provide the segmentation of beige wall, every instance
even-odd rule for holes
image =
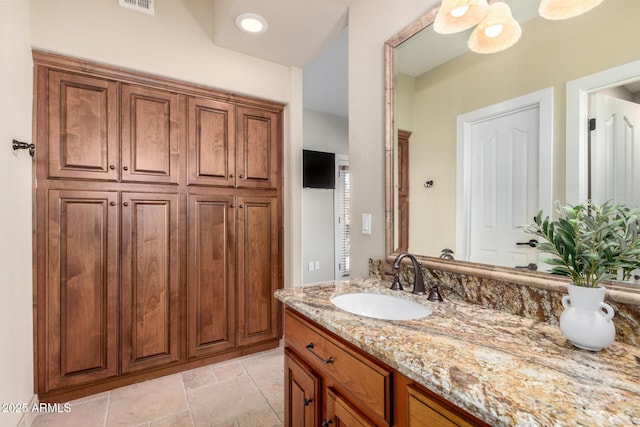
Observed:
[[[24,149],[13,154],[11,147],[12,138],[31,143],[32,64],[29,46],[29,1],[0,1],[0,115],[0,341],[0,403],[29,403],[33,396],[33,344],[32,311],[31,192],[32,159]],[[19,422],[21,413],[0,413],[0,426],[14,426]]]
[[[383,46],[386,41],[404,27],[437,4],[438,0],[407,0],[399,1],[377,0],[352,1],[349,16],[349,129],[350,167],[352,191],[351,198],[351,272],[354,277],[368,275],[368,258],[382,258],[385,254],[384,145],[384,55]],[[361,213],[372,213],[372,235],[362,235],[361,232]]]
[[[612,0],[605,2],[592,12],[571,20],[554,22],[536,18],[523,25],[523,37],[514,47],[494,55],[480,55],[470,52],[414,79],[416,89],[413,107],[414,130],[411,147],[411,177],[410,188],[418,190],[411,192],[410,216],[411,220],[410,250],[436,256],[443,247],[455,247],[456,175],[456,120],[458,115],[548,87],[554,88],[554,155],[553,176],[554,200],[565,200],[565,86],[567,81],[638,59],[638,38],[637,21],[640,14],[640,2],[636,0]],[[426,179],[432,179],[436,182],[432,189],[426,190],[421,186]]]
[[[0,0],[0,61],[3,77],[0,81],[0,132],[4,146],[0,153],[0,218],[2,230],[0,248],[0,280],[3,288],[0,309],[0,402],[28,403],[33,395],[33,360],[31,220],[31,159],[25,151],[14,155],[8,146],[12,138],[31,142],[32,76],[31,47],[196,83],[229,91],[285,103],[285,238],[285,286],[301,282],[300,255],[301,249],[301,191],[299,158],[289,153],[300,153],[302,136],[302,74],[300,68],[284,66],[219,48],[214,45],[180,1],[157,2],[155,17],[120,8],[115,0]],[[0,414],[0,426],[16,426],[20,414]]]

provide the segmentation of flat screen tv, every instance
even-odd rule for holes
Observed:
[[[335,154],[333,153],[308,150],[303,150],[303,188],[335,189]]]

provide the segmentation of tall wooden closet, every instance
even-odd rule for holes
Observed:
[[[277,346],[282,333],[281,308],[272,293],[282,285],[283,246],[282,231],[283,142],[282,105],[34,50],[35,75],[34,134],[37,149],[34,188],[35,387],[41,401],[63,401],[115,387]]]

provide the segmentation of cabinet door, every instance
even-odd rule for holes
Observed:
[[[334,427],[374,427],[377,425],[367,418],[355,408],[345,399],[332,388],[327,388],[327,394],[326,413],[325,420],[322,425]]]
[[[48,256],[46,282],[46,325],[39,325],[46,333],[46,349],[40,349],[39,361],[46,364],[47,391],[62,387],[76,385],[117,375],[117,285],[118,233],[117,192],[64,191],[50,190],[47,199],[47,248]]]
[[[236,165],[237,178],[236,182],[238,187],[262,188],[276,188],[279,184],[278,180],[280,176],[279,169],[281,155],[280,150],[280,131],[279,114],[255,108],[239,107],[237,111],[238,119]]]
[[[408,401],[408,405],[409,427],[469,427],[481,425],[486,425],[444,399],[430,396],[411,385],[407,385]]]
[[[212,354],[235,347],[235,220],[234,196],[195,195],[189,194],[188,251],[188,353],[189,357]]]
[[[234,186],[235,180],[235,108],[232,104],[201,98],[189,98],[188,105],[188,184],[194,184],[228,186]]]
[[[138,86],[123,84],[122,89],[122,180],[163,183],[178,183],[179,133],[178,125],[179,109],[178,96],[174,93]]]
[[[117,82],[56,71],[50,71],[48,81],[48,97],[42,93],[42,99],[48,99],[48,124],[49,128],[48,153],[48,174],[51,177],[93,179],[115,181],[118,177],[118,129]]]
[[[308,366],[289,349],[285,348],[284,366],[285,374],[285,426],[290,427],[316,427],[319,423],[319,411],[322,409],[319,401],[321,394],[320,388],[321,384],[320,378],[315,375]]]
[[[277,321],[278,321],[277,302],[273,295],[278,287],[280,274],[279,235],[279,222],[277,216],[277,199],[269,197],[238,197],[238,251],[237,276],[239,288],[239,308],[238,321],[240,344],[244,345],[277,338],[278,334]]]
[[[122,193],[122,249],[121,272],[121,332],[122,372],[128,372],[169,363],[178,360],[178,342],[179,312],[178,289],[179,284],[178,217],[178,194]]]

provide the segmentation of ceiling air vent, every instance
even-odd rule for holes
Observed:
[[[155,0],[119,0],[119,5],[123,7],[129,8],[141,12],[152,15],[154,15],[154,4]]]

